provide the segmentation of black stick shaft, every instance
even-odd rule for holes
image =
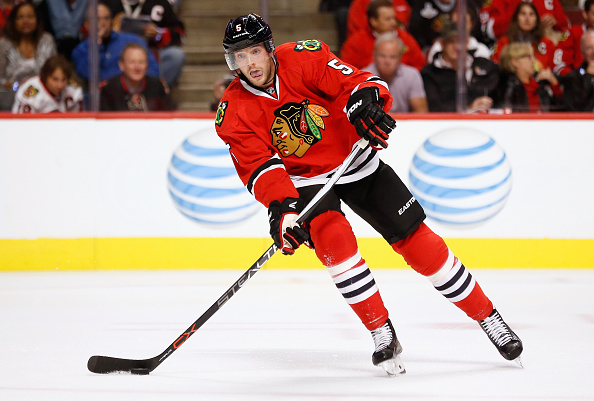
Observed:
[[[128,372],[135,374],[147,374],[157,367],[184,343],[226,303],[251,277],[257,273],[260,269],[279,249],[273,244],[249,269],[245,271],[237,281],[162,353],[152,358],[140,360],[108,357],[109,356],[92,356],[89,360],[87,365],[89,370],[94,373]],[[304,222],[348,168],[366,149],[368,142],[361,139],[328,181],[301,212],[297,220],[300,223]]]

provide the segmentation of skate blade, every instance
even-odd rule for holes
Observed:
[[[518,364],[520,368],[523,368],[523,365],[520,357],[518,357],[513,360]]]
[[[395,358],[384,361],[377,365],[378,366],[384,369],[388,376],[393,377],[406,373],[405,367],[399,355],[398,354]]]

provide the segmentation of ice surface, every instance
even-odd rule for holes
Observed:
[[[0,400],[52,401],[193,400],[289,400],[293,401],[410,400],[594,400],[594,386],[590,381],[594,365],[594,270],[473,270],[473,274],[509,324],[524,342],[523,369],[502,358],[478,326],[438,294],[424,278],[409,270],[374,270],[375,277],[404,350],[402,358],[408,372],[393,379],[371,363],[373,341],[323,270],[272,270],[264,268],[197,332],[149,376],[124,374],[96,375],[86,369],[87,358],[96,355],[143,359],[161,353],[241,276],[242,271],[133,271],[0,273]]]

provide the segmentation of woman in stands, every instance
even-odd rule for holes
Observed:
[[[32,2],[26,1],[15,6],[8,17],[0,38],[0,110],[11,110],[15,93],[18,89],[19,84],[31,77],[39,74],[41,68],[48,58],[56,54],[56,47],[54,39],[49,33],[45,32]]]
[[[521,1],[515,10],[507,30],[507,34],[499,39],[495,47],[493,58],[494,62],[499,62],[500,55],[502,51],[509,43],[518,42],[522,42],[530,44],[533,50],[535,61],[534,67],[537,72],[541,70],[548,69],[553,70],[555,66],[554,63],[554,53],[556,46],[553,41],[544,35],[544,27],[541,21],[536,7],[531,3],[526,1]]]
[[[535,60],[532,47],[528,43],[518,42],[512,42],[501,51],[500,61],[501,67],[505,74],[500,80],[498,89],[501,106],[506,112],[535,112],[559,110],[562,100],[562,89],[557,78],[550,69],[544,69],[535,73]]]

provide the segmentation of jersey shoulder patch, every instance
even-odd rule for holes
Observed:
[[[228,106],[228,101],[224,101],[219,104],[216,115],[215,120],[215,124],[220,127],[222,124],[225,117],[225,112]]]
[[[316,51],[320,51],[322,48],[322,44],[323,43],[318,40],[314,39],[309,39],[311,40],[304,40],[296,42],[296,44],[293,50],[298,52],[307,51],[313,52]]]
[[[25,98],[32,98],[36,96],[39,92],[39,90],[35,87],[32,85],[30,85],[24,92],[23,94]]]
[[[80,87],[79,83],[74,78],[70,78],[68,82],[68,85],[74,88],[76,88]]]

